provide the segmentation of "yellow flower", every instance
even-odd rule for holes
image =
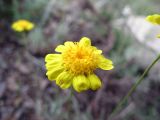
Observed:
[[[157,38],[160,38],[160,34],[159,35],[158,33]]]
[[[20,19],[22,20],[15,21],[12,25],[12,29],[18,32],[29,31],[33,29],[34,28],[34,24],[31,22],[26,20]]]
[[[159,25],[160,25],[160,15],[158,14],[153,14],[155,15],[150,15],[146,17],[146,20],[152,23],[152,24]],[[158,34],[157,37],[160,38],[160,34]]]
[[[95,90],[99,89],[102,85],[101,81],[94,73],[94,71],[98,68],[100,68],[104,70],[109,70],[113,69],[113,65],[112,61],[106,58],[102,55],[102,51],[93,46],[91,46],[91,41],[88,37],[84,37],[82,38],[81,38],[80,42],[74,42],[68,41],[63,44],[65,45],[60,45],[56,47],[55,51],[62,53],[60,54],[50,54],[46,55],[45,59],[47,72],[46,75],[47,75],[49,80],[54,81],[55,79],[56,84],[62,88],[62,89],[66,89],[72,86],[77,92],[81,92],[90,89]]]
[[[159,25],[160,25],[160,15],[158,14],[153,14],[155,15],[150,15],[146,17],[146,20],[152,23],[152,24]]]

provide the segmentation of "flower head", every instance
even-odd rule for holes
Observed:
[[[71,86],[78,92],[84,91],[89,89],[96,90],[100,88],[102,84],[100,79],[94,74],[94,71],[98,68],[100,68],[104,70],[109,70],[113,69],[113,65],[112,61],[106,58],[102,55],[102,51],[93,46],[91,46],[91,41],[88,37],[84,37],[78,42],[74,42],[68,41],[63,44],[65,45],[60,45],[56,47],[55,51],[61,53],[59,54],[50,54],[46,55],[45,59],[47,71],[46,75],[48,76],[48,79],[52,81],[55,80],[56,84],[62,88],[62,89],[66,89],[70,87]]]
[[[30,31],[31,30],[34,28],[34,24],[32,22],[25,20],[22,19],[22,20],[15,21],[12,25],[12,29],[18,32]]]
[[[152,23],[152,24],[159,25],[160,25],[160,15],[158,14],[153,14],[155,15],[150,15],[146,17],[146,20]]]
[[[158,14],[153,14],[155,15],[150,15],[146,17],[146,20],[152,23],[152,24],[159,25],[160,25],[160,15]],[[157,37],[160,38],[160,34],[158,34]]]

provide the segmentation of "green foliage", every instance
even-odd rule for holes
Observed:
[[[13,15],[12,10],[12,1],[10,0],[0,0],[0,13],[1,19],[6,19],[7,20],[12,19]]]
[[[133,14],[135,14],[146,15],[155,13],[155,10],[157,14],[158,12],[159,14],[160,10],[159,8],[160,2],[159,0],[123,0],[119,1],[115,0],[108,0],[103,2],[106,3],[106,7],[107,5],[106,9],[111,13],[112,13],[115,18],[120,17],[122,16],[122,12],[125,6],[129,6],[132,10]]]
[[[116,41],[112,50],[110,53],[110,55],[112,58],[115,64],[115,66],[119,67],[117,66],[124,64],[126,62],[125,58],[124,54],[125,56],[125,52],[130,45],[132,40],[132,38],[130,36],[126,35],[125,34],[125,33],[117,29],[114,29],[115,41],[116,39]]]
[[[145,15],[153,14],[154,13],[155,15],[155,10],[158,14],[160,12],[159,8],[160,2],[157,1],[157,2],[154,0],[155,1],[149,0],[136,0],[132,1],[134,0],[129,0],[128,4],[132,6],[131,7],[136,14],[140,14]],[[128,0],[125,1],[127,2]]]
[[[29,20],[33,19],[38,21],[39,20],[39,16],[42,16],[45,6],[48,2],[49,0],[26,0],[22,1],[18,0],[14,0],[13,3],[13,8],[12,6],[14,17],[15,20],[20,19],[29,19]]]

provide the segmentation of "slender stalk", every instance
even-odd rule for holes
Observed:
[[[70,94],[68,98],[68,101],[72,101],[72,98],[74,95],[72,87],[70,90]]]
[[[26,47],[28,44],[28,39],[27,32],[26,31],[22,32],[21,36],[22,34],[22,40],[20,42]]]
[[[124,98],[119,102],[117,106],[113,111],[109,117],[109,120],[117,113],[115,112],[118,112],[123,104],[126,102],[129,97],[130,95],[131,97],[131,95],[135,90],[138,86],[144,79],[143,79],[151,69],[157,62],[159,59],[160,61],[160,55],[158,55],[158,57],[146,68],[144,72],[132,87]]]

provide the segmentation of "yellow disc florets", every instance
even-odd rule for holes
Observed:
[[[89,74],[93,72],[97,67],[98,63],[98,58],[96,49],[88,45],[88,46],[78,43],[74,43],[74,44],[67,45],[69,46],[62,52],[62,56],[64,64],[64,67],[69,71],[77,75],[78,74]]]

